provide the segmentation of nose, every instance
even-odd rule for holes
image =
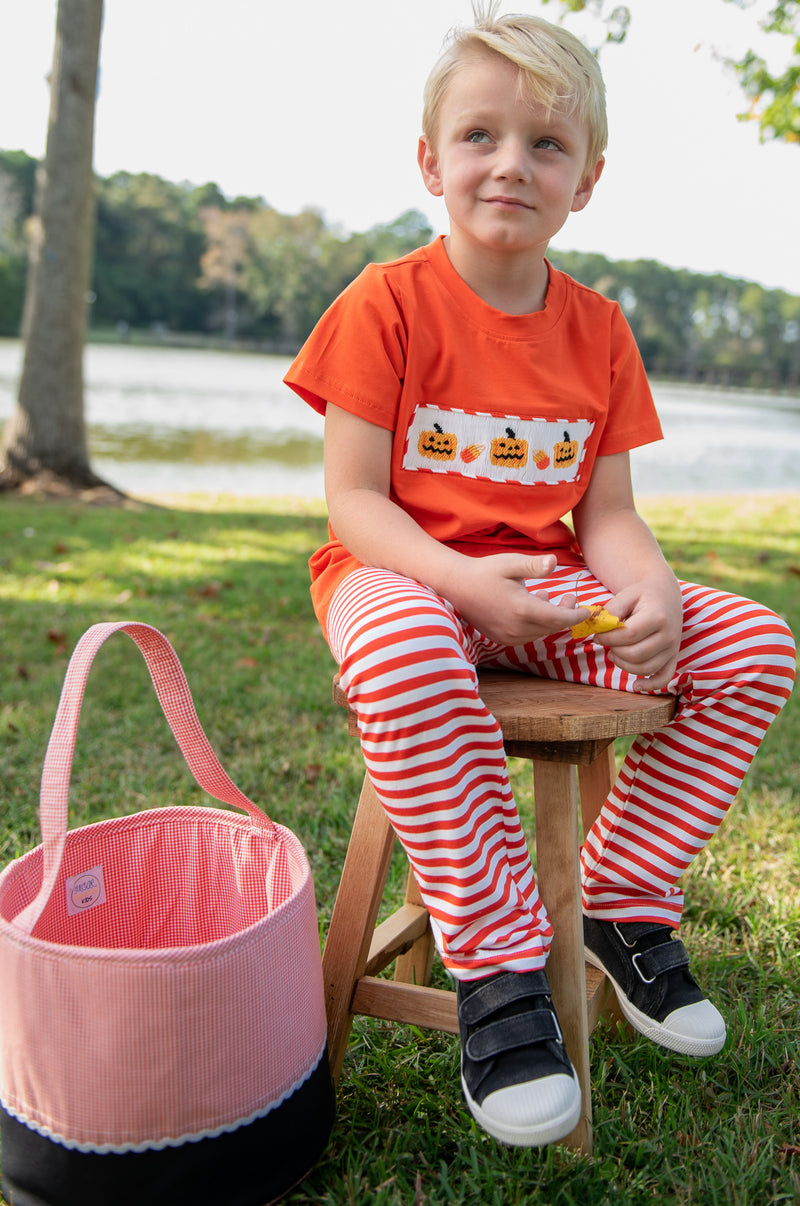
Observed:
[[[510,180],[525,181],[530,178],[530,165],[526,147],[522,139],[514,137],[504,138],[499,146],[495,161],[494,170],[497,178]]]

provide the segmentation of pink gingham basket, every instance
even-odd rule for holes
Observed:
[[[270,819],[237,789],[220,765],[200,726],[178,658],[164,635],[145,623],[98,623],[83,635],[70,660],[44,764],[40,796],[41,845],[9,865],[0,876],[0,1110],[3,1186],[11,1200],[69,1206],[91,1199],[94,1206],[153,1201],[254,1206],[276,1200],[307,1172],[327,1142],[333,1118],[318,931],[312,876],[298,837]],[[119,630],[133,639],[146,660],[159,701],[193,776],[212,797],[247,814],[209,807],[161,807],[67,831],[69,780],[82,699],[91,663],[104,640]]]

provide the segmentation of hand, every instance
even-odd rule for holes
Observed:
[[[644,692],[657,690],[667,685],[675,674],[682,632],[682,602],[679,586],[672,575],[660,573],[624,588],[607,603],[607,609],[624,621],[626,627],[595,636],[597,642],[607,648],[614,664],[626,672],[636,676],[635,690]]]
[[[462,617],[488,638],[503,646],[521,645],[558,632],[586,618],[587,609],[552,604],[546,591],[529,591],[524,583],[529,580],[549,577],[556,565],[554,556],[527,556],[520,554],[496,554],[479,558],[462,557],[457,568],[451,571],[445,593]]]

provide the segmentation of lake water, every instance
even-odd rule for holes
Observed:
[[[253,495],[323,497],[322,420],[281,383],[291,359],[277,356],[121,345],[90,345],[85,353],[86,411],[93,469],[112,483],[132,494],[198,491]],[[800,489],[800,398],[655,383],[653,387],[666,440],[631,453],[636,493],[729,492]],[[0,423],[12,412],[23,354],[19,340],[0,340]]]

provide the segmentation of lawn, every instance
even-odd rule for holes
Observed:
[[[591,1160],[555,1147],[538,1151],[499,1148],[473,1125],[460,1100],[457,1041],[452,1037],[359,1020],[338,1091],[338,1118],[326,1155],[288,1202],[356,1206],[518,1206],[635,1206],[647,1202],[710,1206],[769,1206],[800,1201],[800,967],[797,938],[800,928],[800,706],[794,697],[768,737],[729,819],[687,876],[684,935],[695,969],[729,1021],[729,1044],[714,1061],[692,1062],[607,1030],[593,1037],[595,1153]],[[332,660],[310,610],[306,558],[326,535],[320,504],[179,496],[123,510],[0,496],[0,609],[3,673],[0,688],[0,866],[38,843],[38,777],[69,653],[84,630],[99,620],[139,619],[165,632],[181,658],[206,732],[231,777],[242,790],[301,837],[313,868],[322,930],[330,914],[362,772],[358,748],[346,735],[345,716],[331,703]],[[199,797],[158,709],[143,662],[130,640],[117,636],[99,654],[87,690],[73,774],[71,825],[160,803],[197,802]],[[758,597],[800,630],[800,495],[645,499],[642,508],[679,575]],[[512,765],[522,815],[532,816],[531,788],[524,764]]]

